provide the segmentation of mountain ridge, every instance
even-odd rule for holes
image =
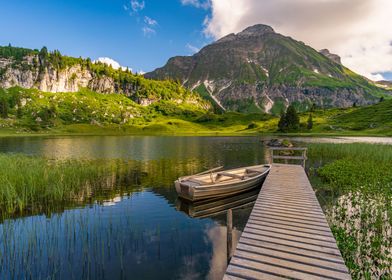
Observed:
[[[197,53],[192,56],[179,56],[170,58],[164,66],[146,74],[145,77],[152,79],[168,79],[179,80],[190,89],[198,92],[203,96],[211,101],[216,100],[215,105],[224,109],[244,112],[263,111],[277,114],[290,103],[295,103],[299,109],[307,110],[314,104],[320,107],[349,107],[355,105],[367,105],[376,103],[383,95],[387,96],[388,92],[376,86],[365,78],[353,72],[341,64],[340,57],[325,50],[319,52],[301,42],[275,32],[272,27],[259,24],[247,28],[236,34],[230,34],[203,48]]]

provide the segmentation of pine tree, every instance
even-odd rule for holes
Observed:
[[[290,105],[287,109],[286,113],[286,117],[287,129],[291,131],[297,130],[299,129],[300,121],[299,117],[295,108],[293,105]]]
[[[312,103],[310,110],[311,112],[315,112],[315,111],[317,107],[316,103]]]
[[[307,129],[310,130],[313,128],[313,123],[312,114],[310,114],[308,119],[307,122]]]
[[[283,131],[282,132],[286,131],[287,127],[286,116],[286,114],[283,108],[280,115],[280,119],[278,125],[279,131]]]
[[[8,102],[6,98],[4,97],[3,96],[0,100],[0,114],[2,118],[8,118]]]
[[[39,53],[39,56],[40,60],[45,60],[48,56],[48,51],[47,47],[44,46],[44,48],[43,46]]]

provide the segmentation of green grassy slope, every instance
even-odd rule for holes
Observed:
[[[48,134],[173,134],[256,134],[263,133],[272,134],[277,133],[278,117],[260,113],[247,114],[231,112],[220,114],[216,114],[187,103],[179,104],[175,102],[162,100],[148,106],[139,105],[123,95],[115,94],[104,95],[86,90],[74,93],[48,93],[35,90],[15,87],[7,90],[0,90],[0,135],[41,133]],[[340,109],[317,110],[312,113],[314,125],[312,130],[306,129],[306,122],[310,113],[300,113],[301,129],[296,133],[308,135],[320,134],[337,135],[392,135],[392,100],[386,100],[375,105],[363,107]],[[9,108],[5,117],[2,107],[5,100]]]

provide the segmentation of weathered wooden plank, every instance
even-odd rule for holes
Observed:
[[[309,238],[317,240],[321,240],[330,242],[335,243],[335,240],[333,236],[326,236],[313,233],[308,233],[301,231],[294,231],[291,229],[287,229],[276,227],[267,226],[262,224],[256,224],[250,223],[249,225],[248,223],[248,228],[270,232],[274,232],[280,234],[284,234],[296,236],[305,238]]]
[[[322,267],[311,264],[305,264],[298,261],[291,261],[286,259],[257,254],[244,251],[240,250],[236,250],[236,257],[240,257],[240,258],[252,261],[259,263],[268,264],[279,267],[279,268],[286,269],[294,270],[298,272],[309,274],[311,274],[306,277],[317,276],[321,277],[325,276],[336,279],[346,279],[347,272],[330,269],[326,267]]]
[[[257,254],[269,256],[287,260],[294,262],[297,262],[313,266],[323,267],[329,269],[331,269],[347,273],[348,272],[347,268],[344,264],[340,263],[332,262],[328,260],[324,260],[307,256],[300,255],[290,252],[279,251],[274,248],[262,248],[249,245],[240,242],[237,246],[237,250],[241,250],[247,252]]]
[[[252,245],[255,248],[267,248],[275,250],[299,255],[311,258],[315,258],[328,261],[337,263],[344,264],[343,260],[338,255],[329,253],[324,251],[320,251],[310,250],[306,248],[295,247],[283,244],[270,242],[271,241],[256,240],[245,237],[244,236],[238,244]]]
[[[304,151],[308,149],[304,147],[269,147],[269,150],[275,150],[290,151]]]
[[[324,214],[318,202],[311,185],[302,166],[293,165],[275,164],[272,168],[261,190],[245,228],[237,245],[237,249],[234,254],[227,269],[224,279],[285,279],[289,278],[298,279],[351,279],[337,246]]]
[[[263,205],[278,208],[286,209],[290,209],[294,211],[310,211],[313,213],[319,213],[323,215],[321,208],[313,208],[298,206],[291,206],[286,204],[283,206],[280,205],[271,201],[262,201],[264,202],[257,205]]]
[[[252,213],[251,217],[261,217],[261,218],[266,216],[273,217],[277,219],[291,221],[298,221],[298,223],[303,224],[314,225],[328,228],[328,226],[326,222],[322,221],[317,221],[305,219],[298,220],[298,216],[294,216],[282,215],[278,213],[275,213],[271,211],[270,212],[264,211],[266,212],[256,212]]]
[[[258,227],[264,226],[275,229],[288,230],[300,233],[303,233],[315,235],[325,237],[333,238],[333,235],[331,234],[327,231],[323,231],[295,226],[273,223],[265,221],[248,221],[248,226],[254,225]]]
[[[266,236],[280,239],[304,244],[315,245],[321,246],[325,248],[329,248],[333,249],[337,248],[336,244],[334,243],[329,242],[305,237],[301,237],[297,235],[291,234],[290,235],[286,233],[284,234],[269,230],[270,231],[254,229],[249,227],[245,227],[244,233],[253,233],[251,234]]]
[[[250,269],[245,267],[245,268],[234,264],[230,266],[229,266],[227,270],[227,272],[223,279],[248,279],[246,280],[252,279],[250,280],[257,279],[266,279],[277,280],[282,279],[281,277],[276,275],[276,274],[265,272]],[[236,278],[231,278],[231,277],[235,277]],[[230,277],[228,278],[225,277]]]
[[[266,210],[271,211],[282,214],[284,213],[292,215],[297,215],[314,219],[318,219],[323,220],[324,216],[320,213],[316,213],[307,211],[308,212],[302,211],[295,211],[290,209],[286,209],[281,207],[268,206],[262,205],[257,205],[253,208],[256,210],[262,212]]]
[[[325,227],[321,227],[317,225],[313,225],[305,224],[301,223],[301,224],[295,221],[291,222],[292,221],[279,220],[273,217],[268,217],[268,216],[260,218],[255,216],[254,216],[247,221],[249,222],[265,222],[269,224],[267,225],[276,225],[291,226],[296,228],[297,229],[306,229],[315,230],[322,233],[331,235],[332,236],[330,229]]]
[[[320,252],[325,252],[332,255],[339,256],[340,256],[340,254],[339,250],[325,247],[318,245],[313,244],[301,243],[289,240],[286,240],[278,238],[265,235],[260,235],[252,233],[244,232],[243,232],[241,236],[241,237],[245,237],[256,241],[260,241],[269,242],[272,244],[279,244],[293,247],[306,250]]]
[[[297,160],[301,160],[306,159],[305,157],[301,156],[291,156],[277,155],[273,155],[272,158],[275,159],[282,159]]]

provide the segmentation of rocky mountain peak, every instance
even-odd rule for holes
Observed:
[[[256,37],[261,36],[265,34],[271,33],[275,33],[274,29],[271,27],[267,25],[262,24],[258,24],[249,27],[238,33],[237,34],[233,33],[227,35],[223,37],[214,43],[221,43],[233,41],[240,39],[251,37]]]
[[[245,29],[241,32],[237,34],[237,35],[241,37],[246,36],[260,36],[269,33],[273,33],[275,32],[273,28],[267,25],[261,24],[256,24]]]

